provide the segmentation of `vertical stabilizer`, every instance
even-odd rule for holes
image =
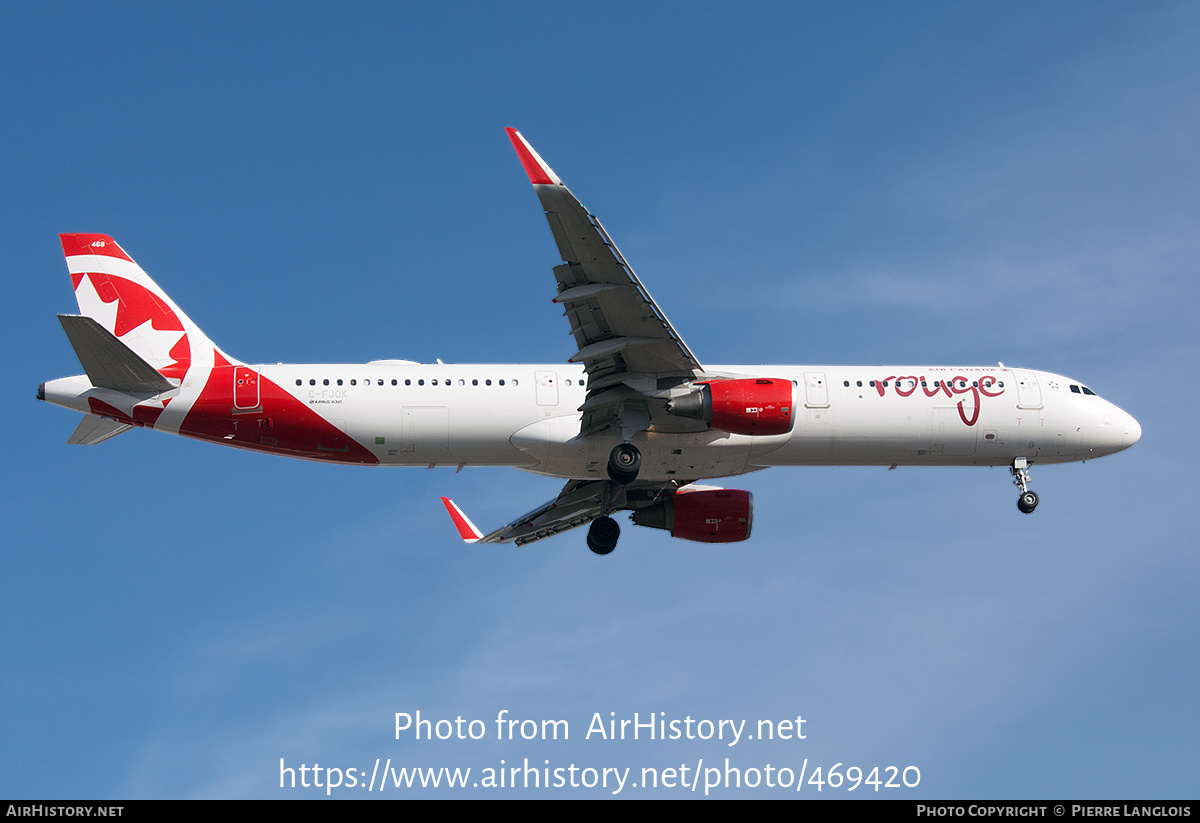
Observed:
[[[183,380],[193,365],[207,373],[214,364],[215,347],[207,337],[110,236],[99,234],[61,234],[60,239],[81,314],[91,318],[164,376]]]

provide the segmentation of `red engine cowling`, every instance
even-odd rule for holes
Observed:
[[[772,435],[789,433],[793,427],[794,386],[790,380],[766,378],[747,378],[709,381],[699,384],[700,388],[691,394],[671,400],[667,405],[668,412],[681,416],[701,420],[714,429],[738,434],[755,435]]]
[[[753,512],[752,495],[747,491],[735,489],[706,489],[691,491],[681,491],[651,506],[634,512],[632,521],[638,525],[668,530],[673,537],[699,542],[714,543],[740,542],[748,539],[751,532]]]

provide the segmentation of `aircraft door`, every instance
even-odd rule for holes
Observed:
[[[812,372],[804,372],[805,386],[805,405],[809,408],[827,408],[829,405],[827,385],[824,373]]]
[[[558,390],[556,372],[552,371],[535,371],[536,393],[536,401],[539,406],[558,406]]]
[[[1013,369],[1013,375],[1017,382],[1018,398],[1018,408],[1033,409],[1042,408],[1042,402],[1040,388],[1035,373],[1029,370]]]
[[[235,411],[245,411],[257,409],[260,405],[259,382],[259,375],[251,368],[244,366],[235,366],[234,371],[234,382],[233,391]]]

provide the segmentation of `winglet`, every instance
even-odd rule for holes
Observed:
[[[468,543],[475,543],[484,536],[452,500],[446,497],[440,497],[462,539]]]
[[[549,185],[562,184],[561,180],[537,153],[517,130],[507,126],[506,131],[532,183],[536,185]]]

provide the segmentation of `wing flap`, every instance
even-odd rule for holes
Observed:
[[[679,484],[673,481],[662,483],[635,483],[619,486],[609,481],[585,480],[571,480],[563,488],[557,497],[486,535],[481,535],[457,506],[447,499],[443,500],[460,535],[466,542],[527,544],[562,533],[589,523],[601,515],[629,509],[655,499],[664,492],[676,489]]]
[[[490,543],[512,542],[522,545],[567,531],[587,523],[599,516],[602,512],[605,481],[569,481],[556,498],[523,515],[519,518],[481,538],[479,542]]]

